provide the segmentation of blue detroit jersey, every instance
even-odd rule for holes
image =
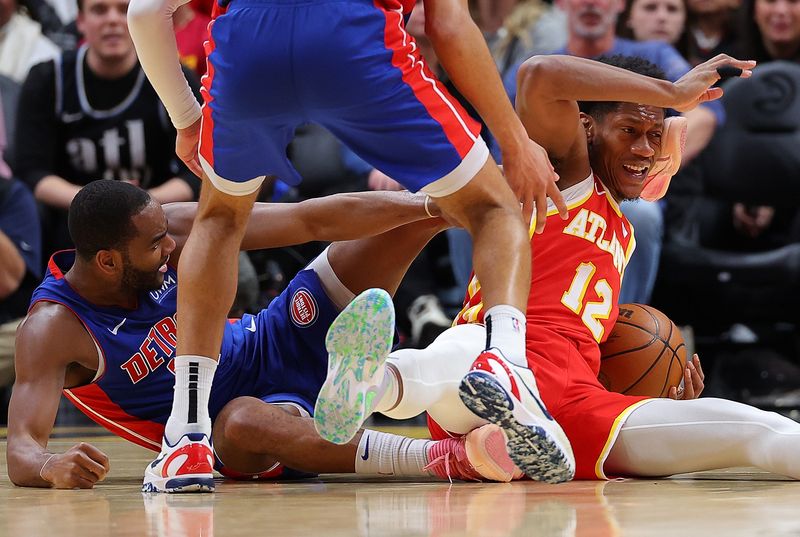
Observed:
[[[100,366],[97,377],[90,385],[65,390],[65,395],[82,411],[95,421],[120,436],[154,450],[159,450],[164,426],[171,411],[174,382],[173,360],[177,341],[176,311],[177,301],[177,271],[169,266],[161,288],[140,294],[136,309],[93,305],[75,291],[63,276],[73,264],[75,251],[64,251],[53,255],[44,280],[34,293],[31,306],[42,300],[62,304],[73,312],[93,338],[100,352]],[[312,412],[315,399],[326,374],[327,354],[323,345],[328,326],[339,312],[324,292],[315,272],[306,269],[297,275],[282,294],[255,316],[247,314],[240,320],[232,320],[226,324],[218,367],[214,378],[209,404],[212,422],[227,402],[239,396],[253,396],[268,402],[293,402]]]

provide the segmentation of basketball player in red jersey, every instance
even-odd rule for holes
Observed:
[[[706,100],[718,98],[723,90],[711,87],[719,78],[717,68],[737,67],[745,77],[754,65],[721,55],[697,67],[674,84],[653,77],[652,66],[641,60],[617,57],[608,60],[630,70],[578,58],[551,56],[531,58],[520,70],[517,109],[530,136],[545,148],[561,178],[559,184],[570,211],[570,219],[561,222],[549,210],[544,234],[532,237],[534,267],[527,316],[527,354],[545,405],[565,431],[574,450],[578,479],[605,479],[609,476],[657,476],[734,466],[752,466],[800,479],[800,425],[790,419],[722,399],[671,400],[628,396],[608,392],[598,381],[600,345],[616,321],[620,282],[635,242],[633,229],[619,210],[618,202],[645,196],[654,200],[664,193],[670,176],[678,169],[680,154],[680,118],[665,118],[665,107],[685,111]],[[428,410],[433,438],[464,433],[489,420],[502,426],[510,443],[525,441],[515,424],[516,400],[527,396],[502,358],[472,365],[462,358],[484,343],[480,284],[473,279],[457,323],[424,351],[402,350],[391,354],[387,367],[362,383],[365,403],[358,409],[364,416],[375,410],[399,420]],[[330,377],[322,389],[319,397],[334,397]]]

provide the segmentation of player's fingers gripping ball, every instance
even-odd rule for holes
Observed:
[[[666,397],[673,386],[680,386],[686,366],[686,347],[682,336],[676,325],[664,314],[652,307],[639,304],[621,304],[619,308],[619,317],[607,340],[601,346],[601,361],[599,379],[608,390],[628,395],[637,395],[655,397]]]

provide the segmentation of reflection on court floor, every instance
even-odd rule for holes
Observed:
[[[151,457],[150,452],[113,438],[101,437],[90,440],[109,455],[113,468],[106,481],[88,491],[64,491],[16,488],[8,482],[5,466],[5,443],[0,450],[2,479],[0,486],[0,536],[137,536],[158,537],[209,536],[226,537],[249,536],[445,536],[458,535],[492,537],[535,535],[549,537],[682,534],[687,535],[800,535],[800,519],[796,516],[800,495],[800,484],[752,469],[735,469],[722,472],[692,474],[665,480],[622,480],[607,482],[575,482],[559,485],[546,485],[530,482],[506,484],[419,482],[404,480],[360,479],[353,476],[336,475],[317,480],[276,483],[250,483],[219,481],[216,494],[174,495],[145,495],[139,492],[142,470]],[[51,441],[52,450],[62,451],[74,444],[71,440]]]

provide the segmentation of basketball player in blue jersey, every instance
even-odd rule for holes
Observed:
[[[371,431],[342,447],[320,439],[309,416],[327,371],[326,331],[329,345],[360,355],[388,352],[392,340],[393,310],[387,293],[373,288],[355,298],[355,293],[377,286],[394,292],[410,262],[430,238],[449,224],[425,213],[439,210],[422,196],[405,193],[368,193],[340,195],[296,204],[258,204],[244,235],[243,248],[265,248],[315,240],[351,239],[381,232],[373,238],[335,243],[292,280],[285,291],[260,313],[226,323],[209,404],[213,447],[197,451],[192,435],[181,440],[174,450],[147,467],[143,491],[214,490],[212,471],[214,463],[223,475],[248,479],[296,476],[285,466],[308,472],[340,472],[508,480],[511,476],[506,460],[496,466],[493,454],[504,452],[505,439],[499,427],[478,429],[467,441],[431,442]],[[174,266],[184,247],[196,208],[191,204],[167,206],[167,214],[145,191],[124,182],[98,180],[79,191],[70,208],[69,228],[77,250],[58,252],[50,261],[44,282],[35,291],[29,313],[19,329],[16,346],[16,381],[10,405],[7,456],[9,477],[16,485],[67,488],[89,488],[110,470],[107,456],[84,442],[61,454],[46,450],[62,391],[81,411],[116,435],[158,452],[173,402],[177,275]],[[210,388],[212,373],[192,369],[190,398],[198,385]]]
[[[178,132],[176,152],[204,181],[197,218],[179,269],[182,285],[178,300],[182,329],[177,348],[174,407],[165,431],[163,453],[172,453],[185,434],[209,436],[208,387],[197,388],[195,399],[189,399],[189,384],[193,369],[210,378],[217,366],[216,356],[222,339],[221,322],[234,297],[236,274],[235,256],[256,196],[265,175],[275,175],[293,185],[301,179],[287,159],[286,147],[298,125],[311,121],[322,124],[370,164],[413,191],[422,191],[435,198],[444,213],[469,231],[474,241],[474,267],[483,285],[487,324],[491,324],[486,350],[506,356],[535,393],[535,381],[525,361],[525,306],[530,277],[530,247],[525,223],[535,204],[540,214],[545,213],[548,194],[566,219],[566,209],[545,151],[528,138],[507,97],[481,32],[470,17],[466,0],[426,0],[426,30],[440,62],[460,91],[476,109],[500,144],[507,181],[502,176],[479,133],[480,127],[436,79],[404,26],[416,0],[218,0],[206,45],[208,71],[203,80],[204,108],[195,103],[180,72],[171,14],[188,0],[132,0],[128,11],[129,27],[143,68],[164,103]],[[538,400],[526,425],[536,431],[534,451],[550,453],[551,471],[569,479],[568,449],[541,424],[558,428]],[[202,436],[197,436],[198,450],[208,449]]]

